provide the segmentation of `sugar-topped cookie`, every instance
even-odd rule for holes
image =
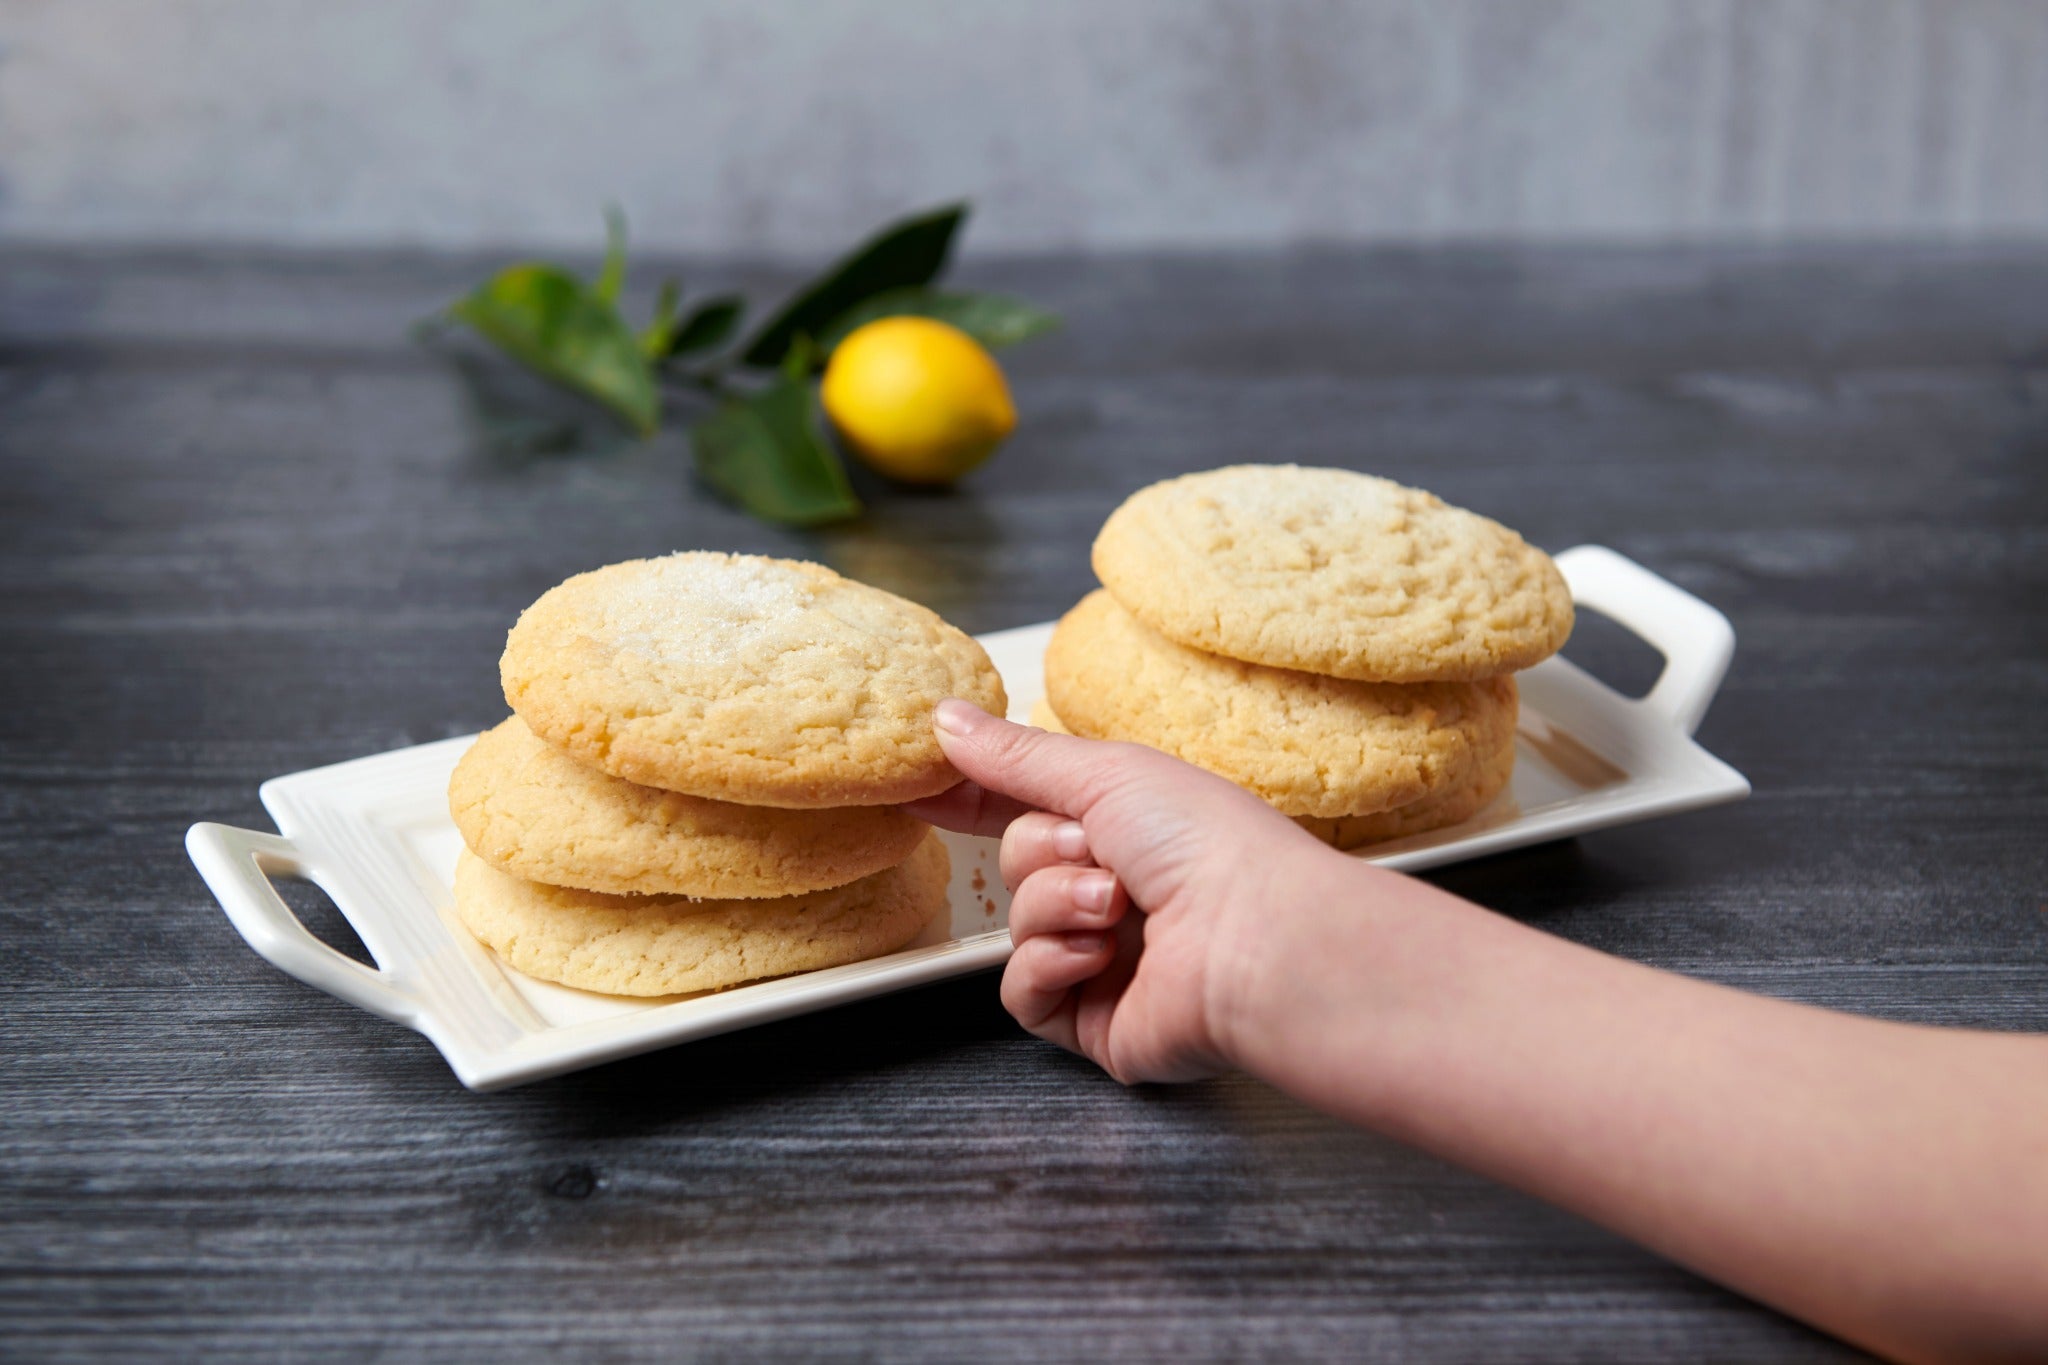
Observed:
[[[935,703],[957,695],[1000,715],[1006,703],[1001,680],[979,644],[922,606],[808,563],[752,556],[688,552],[617,564],[571,578],[537,599],[511,630],[500,667],[507,702],[535,733],[580,761],[627,780],[718,800],[791,808],[889,804],[935,794],[959,780],[932,736]]]
[[[1130,615],[1106,592],[1097,590],[1060,620],[1047,646],[1044,668],[1047,703],[1073,733],[1087,737],[1134,740],[1171,753],[1243,786],[1290,816],[1339,817],[1387,809],[1454,790],[1513,737],[1518,694],[1512,677],[1415,684],[1365,683],[1248,663],[1177,644]]]
[[[669,894],[729,898],[785,896],[845,884],[903,861],[928,830],[923,823],[890,806],[863,806],[821,810],[789,810],[721,802],[632,783],[577,762],[537,737],[516,716],[485,732],[457,764],[448,789],[451,813],[470,850],[498,869],[531,881],[617,894]]]
[[[1093,544],[1093,564],[1098,577],[1124,607],[1171,640],[1251,662],[1358,680],[1400,682],[1479,679],[1528,667],[1560,649],[1573,625],[1573,606],[1567,586],[1548,556],[1496,522],[1387,480],[1339,469],[1245,465],[1189,475],[1142,488],[1113,512]]]
[[[614,896],[556,887],[512,877],[465,851],[459,858],[453,890],[457,914],[472,934],[514,968],[534,977],[585,990],[632,996],[658,996],[713,989],[762,978],[839,965],[894,951],[914,937],[945,908],[950,859],[937,835],[927,834],[905,862],[841,887],[778,899],[705,900],[659,896]]]

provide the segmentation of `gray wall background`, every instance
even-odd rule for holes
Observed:
[[[695,0],[420,3],[396,0],[0,0],[0,239],[394,245],[595,245],[603,200],[624,204],[640,243],[670,250],[780,254],[831,249],[892,212],[964,194],[979,201],[974,248],[1282,246],[1308,242],[1515,236],[1544,239],[2029,235],[2048,233],[2048,5],[2035,0],[1504,0],[1455,3],[1318,3],[1313,0]]]

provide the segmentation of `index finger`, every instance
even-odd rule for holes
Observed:
[[[899,808],[919,819],[954,832],[1000,838],[1013,820],[1035,808],[1002,793],[989,790],[970,780],[964,780],[941,794],[901,804]]]

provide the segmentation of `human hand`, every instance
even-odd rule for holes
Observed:
[[[1000,871],[1013,896],[1009,922],[1015,950],[1001,981],[1002,1002],[1028,1031],[1089,1057],[1122,1083],[1189,1080],[1233,1067],[1232,1033],[1257,985],[1264,924],[1344,860],[1266,804],[1219,777],[1147,747],[1055,735],[990,716],[965,702],[947,701],[938,710],[937,734],[949,759],[969,780],[904,809],[951,830],[1002,837]]]

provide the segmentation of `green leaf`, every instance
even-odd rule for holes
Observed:
[[[954,325],[991,350],[1007,347],[1058,327],[1059,317],[1016,298],[994,294],[938,291],[926,288],[907,288],[878,293],[844,313],[823,332],[819,343],[827,354],[856,328],[883,317],[905,315],[928,317]]]
[[[626,224],[623,212],[615,205],[607,205],[604,212],[607,238],[607,248],[600,274],[593,289],[596,297],[607,303],[614,303],[623,285],[625,273]]]
[[[677,313],[681,298],[681,286],[678,280],[672,277],[664,280],[659,288],[649,325],[639,333],[639,343],[642,351],[650,360],[658,360],[669,353],[676,333]]]
[[[781,523],[807,526],[849,519],[862,512],[837,455],[824,439],[808,382],[786,378],[744,399],[733,400],[691,428],[691,440],[697,471],[711,486],[755,516]]]
[[[751,338],[742,355],[743,364],[761,368],[778,367],[798,333],[819,337],[836,318],[873,295],[895,289],[927,284],[944,269],[953,236],[968,212],[967,204],[952,204],[891,225],[798,292]]]
[[[713,349],[725,342],[735,331],[744,312],[744,301],[739,295],[721,295],[698,305],[674,333],[665,355],[681,355]]]
[[[659,403],[650,366],[632,332],[609,302],[571,273],[546,263],[526,263],[508,268],[450,307],[449,313],[516,360],[551,381],[605,405],[642,435],[652,434],[659,420]]]
[[[807,332],[798,332],[787,350],[781,363],[780,370],[785,378],[796,380],[806,379],[823,366],[825,354]]]

